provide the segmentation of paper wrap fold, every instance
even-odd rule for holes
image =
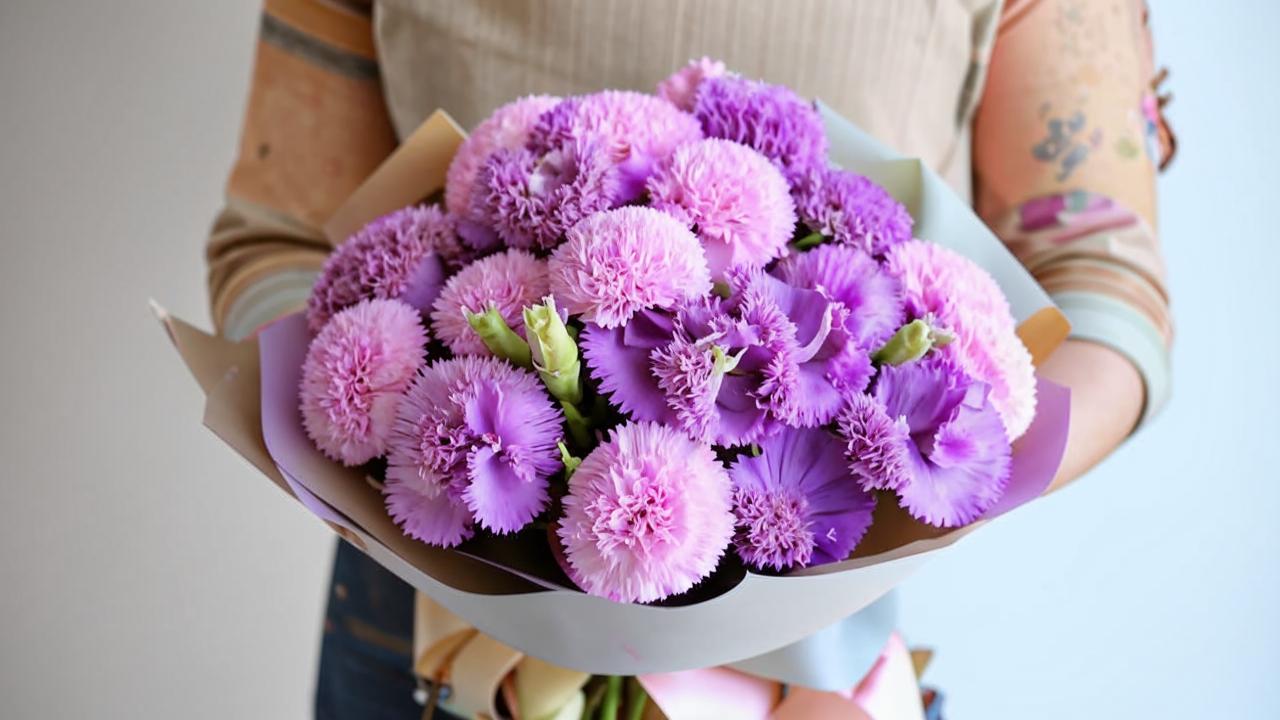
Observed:
[[[404,537],[388,516],[378,489],[359,472],[329,461],[305,438],[297,408],[298,379],[309,336],[301,315],[285,318],[264,329],[259,338],[234,345],[160,312],[172,340],[207,395],[205,424],[274,482],[340,534],[458,618],[508,648],[563,668],[601,674],[644,675],[735,664],[741,671],[820,689],[846,688],[863,676],[888,635],[892,614],[853,615],[873,604],[933,555],[989,519],[1041,494],[1056,472],[1066,442],[1068,391],[1040,380],[1038,412],[1030,429],[1015,445],[1012,476],[1005,497],[981,522],[956,530],[940,530],[914,521],[889,498],[879,504],[872,529],[851,559],[777,577],[738,571],[701,602],[671,606],[622,605],[572,589],[540,544],[499,539],[444,551]],[[823,109],[835,163],[875,178],[906,205],[916,219],[916,236],[958,249],[991,272],[1011,302],[1022,339],[1038,362],[1066,337],[1067,323],[1033,280],[957,195],[920,162],[898,157],[835,114]],[[437,111],[357,192],[328,225],[334,239],[387,210],[437,193],[461,135],[445,114]]]

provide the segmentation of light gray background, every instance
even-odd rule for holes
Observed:
[[[146,309],[151,295],[185,318],[205,318],[201,245],[234,150],[256,28],[258,0],[73,2],[6,0],[0,6],[0,383],[0,455],[5,461],[0,504],[0,716],[7,718],[302,718],[308,715],[332,538],[326,529],[276,491],[199,426],[200,396]],[[1175,397],[1166,414],[1085,481],[978,532],[926,568],[903,588],[904,625],[912,641],[940,649],[928,679],[946,689],[950,719],[1269,718],[1280,716],[1280,528],[1280,389],[1276,214],[1278,25],[1280,4],[1267,0],[1222,3],[1152,0],[1159,61],[1172,67],[1173,121],[1183,145],[1173,170],[1162,182],[1162,221],[1178,321]]]

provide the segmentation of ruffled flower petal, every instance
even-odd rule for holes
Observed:
[[[457,355],[491,355],[489,350],[467,320],[465,312],[480,313],[491,307],[496,308],[509,327],[523,337],[523,308],[539,303],[550,291],[546,262],[523,250],[509,250],[479,260],[467,266],[449,279],[436,302],[431,317],[435,335]]]
[[[611,166],[617,169],[620,179],[620,201],[629,202],[641,194],[647,179],[660,164],[666,161],[678,146],[703,138],[698,121],[661,98],[632,91],[607,90],[565,100],[542,116],[531,133],[528,145],[531,150],[542,154],[562,151],[576,143],[589,143],[602,148]]]
[[[897,280],[866,253],[851,246],[826,243],[806,252],[794,253],[780,261],[772,272],[790,285],[818,291],[843,305],[847,311],[845,326],[859,346],[870,351],[876,350],[894,334],[904,321],[904,310],[901,289]]]
[[[456,514],[465,508],[465,529],[476,524],[498,533],[518,531],[534,519],[549,503],[548,478],[560,467],[557,443],[561,439],[562,414],[550,401],[537,375],[491,357],[464,356],[436,362],[423,370],[401,400],[389,446],[386,490],[389,504],[395,492],[410,499],[415,492],[433,501],[420,507],[425,516],[413,518],[405,504],[396,520],[409,534],[430,543],[447,546],[470,535],[457,529]],[[432,524],[448,522],[439,528]]]
[[[615,207],[622,202],[621,175],[598,145],[587,141],[579,141],[543,154],[524,148],[496,151],[487,160],[481,170],[473,197],[471,214],[496,233],[497,237],[509,247],[531,249],[550,249],[560,243],[568,229],[588,215]],[[474,246],[484,246],[485,240],[479,232],[469,237]]]
[[[435,206],[410,206],[374,220],[338,247],[327,259],[315,283],[307,305],[308,326],[317,333],[335,313],[365,299],[401,299],[422,312],[426,312],[441,290],[444,277],[443,261],[451,262],[460,257],[462,252],[456,236],[454,221]]]
[[[706,136],[731,140],[753,148],[776,163],[789,178],[826,163],[827,141],[822,122],[812,103],[805,101],[787,87],[748,80],[733,74],[705,79],[699,86],[693,112],[699,121]]]
[[[444,192],[445,203],[451,212],[467,220],[482,222],[483,218],[473,217],[471,199],[481,168],[486,160],[497,150],[513,150],[523,147],[530,130],[541,115],[559,103],[561,99],[551,96],[540,95],[523,97],[500,107],[474,129],[459,147],[450,163],[446,176]]]
[[[987,386],[970,378],[954,361],[934,352],[919,361],[882,368],[872,395],[855,396],[842,414],[838,424],[852,472],[864,487],[896,490],[903,505],[913,517],[938,527],[956,527],[976,520],[999,499],[1007,485],[1011,468],[1011,447],[999,415],[991,403]]]
[[[1031,356],[1016,334],[1016,324],[1007,300],[994,279],[976,263],[950,249],[926,241],[914,240],[897,246],[886,258],[886,266],[900,281],[908,314],[916,318],[927,318],[955,336],[955,340],[941,351],[954,358],[968,375],[991,387],[991,402],[998,410],[1010,439],[1015,439],[1025,432],[1035,415],[1036,384]]]
[[[840,440],[819,429],[788,429],[763,443],[759,456],[742,456],[730,467],[737,527],[735,546],[743,560],[755,568],[780,570],[845,560],[871,524],[875,497],[848,481]]]
[[[605,328],[588,322],[580,340],[583,355],[593,376],[598,379],[602,391],[609,396],[614,404],[636,421],[665,421],[673,418],[656,377],[650,371],[650,353],[669,342],[674,331],[670,315],[658,311],[644,310],[637,313],[625,327]]]
[[[588,593],[620,602],[654,602],[688,590],[714,570],[733,536],[729,477],[709,445],[697,443],[671,428],[651,423],[629,423],[614,430],[609,440],[591,452],[572,475],[558,532],[574,577]]]
[[[657,85],[656,91],[658,96],[666,100],[685,112],[691,112],[695,106],[697,91],[705,79],[726,75],[726,68],[724,63],[705,56],[697,60],[693,60]]]
[[[432,489],[425,483],[416,482],[416,477],[387,483],[384,491],[386,507],[391,517],[407,536],[431,545],[442,547],[454,547],[473,536],[472,514],[465,504],[447,493]]]
[[[649,179],[648,188],[652,207],[671,214],[694,229],[702,243],[713,277],[720,278],[730,268],[736,266],[761,267],[785,253],[794,230],[796,219],[788,184],[780,172],[761,154],[741,144],[719,139],[708,139],[679,146],[669,161]]]
[[[334,315],[310,344],[303,366],[300,390],[300,409],[306,433],[325,455],[348,466],[359,466],[385,453],[400,395],[425,360],[426,334],[416,310],[397,300],[365,300]]]
[[[705,258],[696,237],[671,216],[650,208],[626,207],[591,215],[570,230],[565,244],[556,249],[549,261],[551,288],[558,304],[572,314],[606,328],[618,327],[628,322],[635,313],[645,309],[668,309],[685,300],[702,296],[711,290],[711,281]]]
[[[810,230],[832,238],[839,244],[849,245],[876,257],[882,256],[894,246],[911,239],[914,221],[904,206],[891,196],[884,188],[862,175],[837,168],[815,166],[795,180],[793,191],[799,218]]]

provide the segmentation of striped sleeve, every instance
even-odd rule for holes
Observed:
[[[211,310],[216,328],[229,337],[244,337],[266,322],[301,305],[320,266],[331,248],[319,229],[335,209],[396,145],[382,95],[367,3],[330,0],[268,0],[264,4],[252,78],[237,157],[227,183],[225,205],[214,224],[206,247]]]
[[[1173,335],[1163,260],[1155,228],[1155,177],[1172,152],[1172,137],[1160,111],[1167,98],[1156,98],[1155,84],[1164,77],[1154,72],[1144,4],[1139,0],[1008,0],[999,23],[986,88],[974,122],[974,169],[978,212],[1039,281],[1072,322],[1072,337],[1108,346],[1129,359],[1141,374],[1147,390],[1143,421],[1161,410],[1170,392],[1169,349]]]

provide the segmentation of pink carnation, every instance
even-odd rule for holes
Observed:
[[[649,308],[669,308],[684,300],[703,296],[711,290],[711,280],[705,257],[696,237],[672,216],[650,208],[624,207],[590,215],[568,231],[566,242],[555,250],[548,263],[551,290],[559,304],[570,313],[606,328],[622,326],[638,311]]]
[[[667,159],[679,145],[703,138],[703,134],[697,119],[658,97],[632,91],[606,90],[598,93],[567,99],[542,116],[530,134],[528,148],[540,153],[548,153],[584,143],[601,146],[623,177],[623,201],[639,196],[646,180],[656,167]]]
[[[657,95],[670,102],[683,111],[690,112],[694,109],[698,88],[705,79],[726,75],[726,68],[724,63],[705,56],[697,60],[693,60],[657,85]]]
[[[426,335],[416,310],[398,300],[365,300],[333,316],[311,343],[303,366],[300,390],[300,408],[306,432],[325,455],[348,466],[358,466],[385,453],[400,395],[424,362]]]
[[[932,242],[911,240],[891,248],[886,258],[886,266],[900,281],[908,314],[916,319],[931,316],[943,329],[955,333],[956,341],[945,347],[942,352],[952,355],[966,374],[991,387],[991,403],[1000,415],[1009,438],[1014,440],[1025,432],[1034,417],[1036,404],[1036,384],[1031,356],[1016,334],[1016,324],[1006,298],[993,278],[982,268],[964,256]]]
[[[669,427],[651,423],[631,423],[615,429],[610,439],[592,451],[572,475],[559,531],[573,578],[589,593],[619,602],[653,602],[688,590],[715,569],[734,533],[730,478],[709,445],[697,443]]]
[[[696,229],[713,276],[720,279],[729,268],[737,266],[761,267],[786,252],[786,246],[794,232],[796,216],[787,181],[769,159],[744,145],[721,139],[709,139],[682,145],[648,183],[652,207],[669,213]]]
[[[546,262],[522,250],[509,250],[479,260],[466,267],[449,279],[435,304],[431,316],[432,326],[437,336],[455,354],[489,355],[489,351],[469,323],[464,312],[479,313],[494,305],[511,328],[523,335],[523,308],[537,303],[550,293]]]
[[[518,149],[525,143],[530,129],[537,121],[540,115],[556,105],[561,99],[552,96],[541,95],[523,97],[500,107],[485,120],[479,124],[458,149],[448,169],[445,186],[445,204],[455,214],[466,215],[471,207],[471,195],[481,167],[487,158],[495,151],[501,149]]]

